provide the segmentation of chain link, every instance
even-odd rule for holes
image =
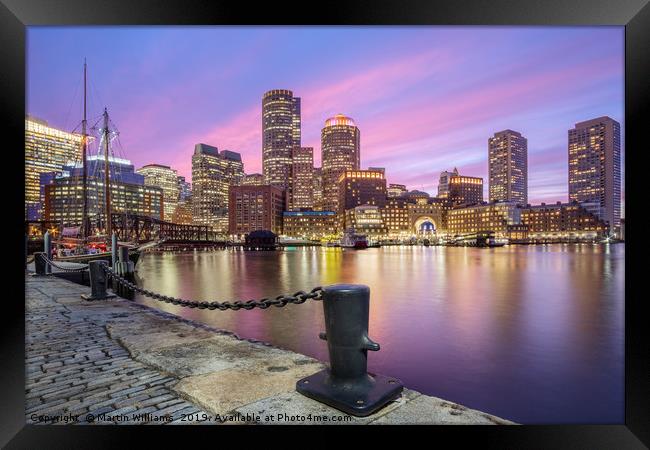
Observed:
[[[43,254],[40,254],[41,258],[47,263],[56,268],[65,272],[80,272],[87,271],[89,267],[87,263],[84,267],[76,268],[69,268],[63,267],[54,262],[48,258],[47,257],[45,253],[41,253]]]
[[[283,307],[290,303],[293,304],[301,304],[310,299],[317,301],[322,300],[322,295],[323,289],[320,287],[315,287],[309,292],[299,291],[291,295],[280,295],[273,298],[264,298],[260,300],[256,300],[225,302],[211,301],[213,302],[202,301],[186,300],[160,294],[139,287],[134,283],[117,274],[106,264],[102,264],[101,266],[109,278],[111,278],[121,285],[152,299],[184,307],[213,310],[217,309],[222,310],[237,310],[241,309],[250,310],[255,308],[266,309],[272,306],[279,307]]]

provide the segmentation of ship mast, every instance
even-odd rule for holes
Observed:
[[[84,94],[83,109],[82,132],[82,168],[83,172],[82,179],[82,195],[83,199],[82,222],[82,238],[85,240],[89,234],[87,216],[87,161],[87,121],[86,112],[87,114],[86,105],[86,78],[87,68],[86,61],[84,58]]]
[[[105,107],[103,115],[104,122],[103,128],[105,153],[104,154],[104,181],[105,195],[104,193],[105,201],[105,213],[106,223],[105,232],[107,236],[111,236],[111,216],[110,193],[110,182],[109,159],[109,131],[108,127],[109,125],[107,109]]]

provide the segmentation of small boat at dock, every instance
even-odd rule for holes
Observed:
[[[362,234],[355,233],[354,228],[349,228],[345,230],[340,246],[346,248],[360,249],[364,249],[368,248],[368,242],[366,236]]]

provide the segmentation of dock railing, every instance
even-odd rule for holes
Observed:
[[[116,297],[108,289],[110,280],[148,298],[182,307],[212,310],[251,310],[256,308],[283,307],[289,304],[302,304],[309,300],[322,301],[325,321],[325,332],[320,332],[319,337],[327,342],[330,363],[328,368],[297,381],[296,390],[303,395],[355,416],[368,416],[399,397],[403,390],[403,383],[395,378],[367,372],[368,351],[380,351],[380,345],[368,337],[370,290],[368,286],[355,284],[336,284],[324,287],[315,287],[308,292],[299,291],[291,295],[285,294],[270,298],[228,301],[205,301],[189,300],[161,294],[142,288],[119,273],[105,261],[90,261],[89,266],[91,293],[81,297],[90,301],[100,301]]]

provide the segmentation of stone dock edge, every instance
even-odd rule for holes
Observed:
[[[297,393],[294,386],[298,380],[325,368],[326,364],[308,356],[253,340],[118,297],[99,301],[83,301],[80,295],[89,293],[89,288],[52,276],[40,277],[27,273],[26,278],[26,395],[25,414],[27,424],[368,424],[428,424],[509,425],[515,422],[405,388],[402,396],[368,417],[351,416]]]

